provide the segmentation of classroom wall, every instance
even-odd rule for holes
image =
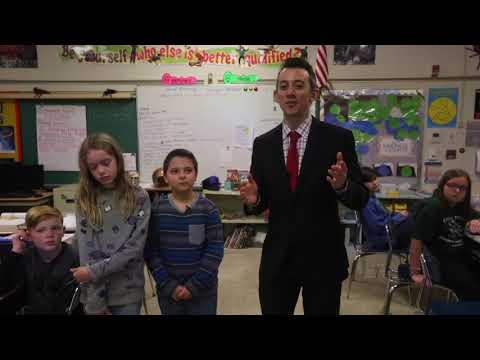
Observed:
[[[60,57],[61,45],[38,45],[37,50],[39,67],[35,69],[6,69],[0,68],[0,81],[44,81],[91,82],[88,87],[95,87],[95,82],[102,81],[116,83],[127,89],[134,89],[136,83],[144,81],[155,81],[160,79],[164,72],[168,72],[179,75],[195,75],[206,81],[209,72],[213,74],[214,80],[221,79],[225,71],[232,71],[232,66],[212,65],[196,67],[162,64],[157,65],[138,63],[134,65],[128,64],[92,64],[69,62],[63,62]],[[330,77],[334,79],[378,79],[430,77],[432,64],[439,64],[441,77],[450,76],[478,75],[474,68],[475,61],[471,59],[467,60],[464,45],[376,45],[376,65],[333,65],[333,45],[327,46]],[[275,79],[277,69],[273,67],[256,66],[253,71],[265,79]],[[308,45],[309,53],[309,60],[313,63],[318,45]],[[2,88],[22,88],[21,84],[2,84]],[[240,73],[251,73],[252,69],[244,67],[236,69]],[[281,45],[281,48],[304,47],[304,45]],[[213,48],[211,45],[197,45],[201,49]],[[261,47],[266,45],[247,45],[251,48]],[[216,45],[215,48],[225,46],[237,46],[235,45]],[[172,45],[181,48],[184,45]],[[25,88],[31,89],[29,83]],[[468,69],[465,68],[468,63]]]
[[[330,76],[335,89],[387,88],[396,89],[422,89],[426,95],[429,87],[456,87],[460,88],[459,111],[459,129],[464,128],[466,120],[473,119],[474,98],[475,90],[480,88],[480,71],[476,69],[479,57],[470,58],[471,52],[465,50],[465,45],[376,45],[376,65],[333,65],[333,45],[327,45]],[[252,68],[215,65],[192,67],[186,65],[122,64],[100,65],[71,62],[63,63],[59,55],[61,47],[57,45],[37,45],[39,67],[35,69],[0,69],[0,91],[30,91],[33,86],[40,86],[48,90],[71,91],[104,90],[108,87],[121,91],[134,91],[137,85],[148,84],[156,84],[165,72],[180,76],[193,75],[204,81],[210,72],[213,76],[214,82],[223,78],[224,71],[233,71],[240,74],[257,74],[263,79],[275,79],[278,68],[258,66]],[[480,178],[473,172],[475,148],[467,148],[463,155],[457,154],[457,159],[444,162],[449,167],[457,166],[467,169],[472,175],[476,192],[480,192]],[[314,64],[317,45],[308,45],[310,62]],[[439,79],[431,79],[432,65],[440,65]],[[281,45],[280,48],[303,47],[306,45]],[[214,46],[202,45],[194,45],[203,50]],[[261,47],[265,45],[247,45],[251,48]],[[423,185],[428,191],[432,186]],[[430,131],[426,128],[424,136]],[[230,47],[236,45],[224,45]]]

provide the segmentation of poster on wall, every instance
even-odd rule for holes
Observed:
[[[458,102],[459,92],[458,88],[429,88],[428,107],[427,128],[457,128],[458,112]]]
[[[424,180],[425,184],[437,184],[440,180],[442,173],[442,162],[438,161],[427,161],[424,163],[425,167],[425,173]]]
[[[38,68],[37,54],[37,50],[35,45],[0,45],[0,68]]]
[[[127,64],[182,65],[193,67],[199,67],[207,65],[226,65],[251,68],[257,66],[263,66],[278,67],[286,58],[295,57],[303,57],[308,58],[308,45],[298,45],[294,47],[288,47],[277,45],[267,45],[255,47],[244,45],[236,45],[221,47],[214,47],[202,48],[196,45],[60,45],[57,52],[63,62],[69,62],[99,64]]]
[[[381,176],[406,178],[413,177],[416,182],[417,170],[421,156],[420,147],[420,136],[424,115],[424,101],[420,92],[416,90],[383,90],[361,89],[359,90],[337,90],[324,97],[324,121],[331,124],[351,130],[354,137],[357,154],[362,166],[373,166]]]
[[[480,148],[480,121],[474,120],[470,120],[465,123],[467,123],[466,130],[466,144],[464,144],[468,147],[473,147]]]
[[[334,45],[334,65],[356,65],[375,64],[376,45]]]
[[[14,101],[0,101],[0,159],[12,159],[16,161],[21,161],[22,158],[21,134],[18,104]]]
[[[38,163],[43,164],[46,171],[78,171],[78,152],[81,144],[87,135],[86,124],[86,106],[60,105],[36,105],[37,140]]]

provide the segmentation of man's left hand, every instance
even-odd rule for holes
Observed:
[[[332,186],[334,190],[338,191],[344,188],[347,180],[348,168],[345,162],[344,162],[342,153],[338,151],[337,156],[337,160],[335,164],[331,166],[328,172],[330,176],[327,176],[327,180]]]

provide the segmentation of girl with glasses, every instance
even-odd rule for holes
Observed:
[[[441,276],[440,283],[453,290],[461,300],[476,301],[480,300],[480,264],[473,258],[471,250],[472,241],[466,236],[466,232],[474,234],[480,233],[480,214],[471,208],[471,179],[466,171],[459,169],[451,169],[444,173],[432,197],[426,200],[424,204],[418,211],[415,217],[415,229],[410,250],[410,266],[412,279],[419,284],[425,281],[420,268],[420,256],[423,243],[429,248],[433,256],[439,260]]]

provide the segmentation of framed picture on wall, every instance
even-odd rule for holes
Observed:
[[[22,161],[21,134],[18,104],[14,101],[5,101],[0,103],[0,159],[12,159],[16,161]]]

